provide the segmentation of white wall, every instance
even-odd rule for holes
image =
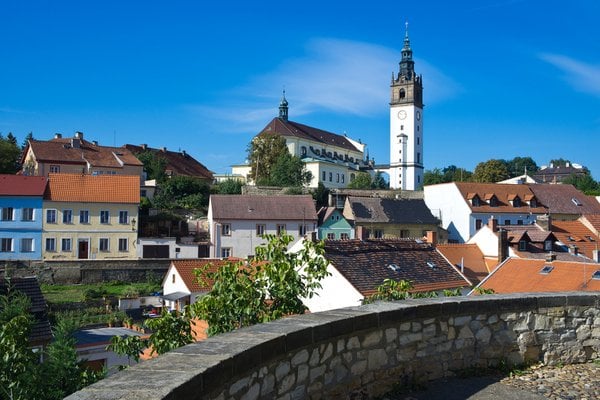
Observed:
[[[143,257],[143,247],[146,245],[169,245],[169,258],[174,259],[193,259],[198,258],[198,244],[188,244],[176,243],[176,239],[173,237],[166,238],[138,238],[136,251],[138,259]]]
[[[362,304],[363,295],[348,282],[339,271],[329,264],[327,269],[331,274],[321,281],[322,288],[317,290],[316,294],[311,298],[303,299],[303,303],[308,307],[311,312],[318,312],[353,306],[357,306]]]
[[[450,239],[463,243],[471,237],[470,218],[471,211],[469,206],[454,183],[444,183],[446,184],[429,185],[424,187],[424,199],[427,206],[431,211],[433,215],[439,218],[442,222],[442,227],[448,231]]]

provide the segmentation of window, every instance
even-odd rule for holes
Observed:
[[[496,197],[494,196],[491,197],[489,202],[490,206],[494,207],[498,206],[498,202]]]
[[[330,233],[332,232],[328,233],[327,234],[327,239],[330,240],[334,240],[335,238],[335,233]]]
[[[504,225],[511,225],[511,220],[507,219],[508,220],[504,220]]]
[[[23,208],[22,213],[22,221],[33,221],[34,219],[34,209],[32,208]]]
[[[72,249],[72,245],[71,238],[62,238],[61,241],[61,250],[64,252],[70,252]]]
[[[421,138],[417,137],[417,145],[421,144],[420,143],[420,139]]]
[[[554,269],[554,267],[550,265],[546,265],[538,272],[541,274],[547,275],[548,274]]]
[[[536,199],[531,199],[530,202],[529,206],[535,208],[537,207],[537,203]]]
[[[420,163],[421,161],[421,156],[419,151],[417,154],[417,163]]]
[[[523,225],[523,220],[518,220],[517,223],[517,225]]]
[[[544,250],[547,251],[551,251],[553,247],[553,241],[551,240],[545,240],[544,243]]]
[[[65,224],[71,224],[72,222],[72,210],[68,209],[64,209],[66,210],[63,210],[63,217],[62,222]]]
[[[1,216],[3,221],[11,221],[13,220],[14,210],[12,207],[4,207],[6,208],[2,208],[2,214]]]
[[[46,212],[46,222],[49,223],[56,223],[56,210],[54,209],[48,209]]]
[[[89,222],[89,210],[80,210],[79,216],[79,220],[80,224],[88,224]]]
[[[471,199],[471,201],[473,206],[475,207],[479,207],[480,205],[480,200],[478,196],[476,196]]]
[[[108,210],[101,210],[100,213],[100,223],[103,224],[108,224],[110,219],[110,214]]]
[[[400,89],[399,93],[399,97],[400,99],[404,99],[406,97],[406,93],[405,89]]]
[[[301,237],[302,236],[306,235],[307,230],[306,225],[302,224],[299,224],[298,227],[298,233]]]
[[[410,237],[410,231],[408,230],[401,230],[400,233],[400,237],[402,238],[406,238]]]
[[[256,236],[261,236],[265,234],[266,226],[263,224],[257,224],[256,227]]]
[[[344,183],[345,183],[345,174],[342,174],[341,177],[341,182]]]
[[[109,239],[107,238],[100,238],[99,241],[99,251],[106,252],[110,251],[109,250]]]
[[[329,172],[329,181],[332,182],[333,180],[333,173],[331,172]]]
[[[231,234],[231,227],[229,223],[225,224],[222,224],[221,227],[221,234],[224,236],[230,236]]]
[[[13,251],[12,246],[12,238],[3,238],[1,239],[0,240],[0,252],[11,252]]]
[[[231,248],[222,248],[221,251],[221,258],[226,258],[231,257]]]
[[[475,222],[475,229],[477,230],[481,229],[482,225],[482,220],[480,219],[476,219]]]
[[[31,238],[22,238],[21,241],[21,248],[20,246],[21,252],[32,252],[34,251],[33,244],[33,239]]]
[[[351,173],[350,176],[350,182],[354,181],[354,180],[356,176],[354,173]]]
[[[279,235],[283,234],[286,230],[286,225],[284,224],[277,224],[277,235]]]
[[[525,240],[520,240],[519,243],[519,251],[526,251],[527,249],[527,241]]]
[[[49,170],[50,173],[60,173],[60,166],[58,165],[50,165]]]
[[[596,270],[592,275],[592,279],[596,280],[600,280],[600,270]]]
[[[140,197],[147,197],[147,190],[145,189],[141,189],[140,192]]]
[[[172,274],[172,283],[175,283],[176,281],[176,274]]]
[[[45,250],[49,252],[53,252],[56,251],[56,243],[55,238],[46,238],[45,245]]]
[[[118,248],[119,252],[127,252],[128,250],[128,242],[127,238],[119,238],[118,243]]]
[[[383,237],[384,233],[383,230],[379,229],[376,229],[374,232],[374,237],[378,239],[384,238]]]
[[[336,182],[339,183],[340,181],[340,175],[338,172],[336,175]]]
[[[515,197],[513,201],[513,207],[521,207],[521,201],[519,197]]]
[[[340,236],[341,239],[344,240],[349,240],[349,234],[347,233],[341,233]]]
[[[301,154],[302,156],[306,156],[307,154],[307,150],[306,146],[302,146],[301,149]]]
[[[119,224],[129,224],[128,211],[119,211]]]
[[[322,171],[322,181],[326,181],[326,171]]]

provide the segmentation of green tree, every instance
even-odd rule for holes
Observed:
[[[434,170],[426,170],[424,173],[423,182],[424,180],[424,185],[431,185],[443,183],[447,183],[444,179],[444,175],[441,169],[437,168],[432,169]]]
[[[354,179],[349,183],[347,187],[353,189],[371,189],[372,187],[373,182],[371,177],[369,173],[364,172],[361,172],[357,173]]]
[[[573,164],[569,160],[561,158],[557,158],[559,159],[554,159],[550,160],[550,164],[554,166],[555,168],[558,167],[565,167],[568,163],[569,165]]]
[[[363,304],[367,304],[382,300],[388,301],[403,300],[411,297],[410,290],[412,290],[413,286],[411,282],[406,280],[401,280],[397,281],[392,279],[386,278],[381,285],[377,287],[376,292],[372,295],[363,299]]]
[[[155,152],[150,151],[146,150],[146,151],[136,154],[136,157],[143,163],[146,174],[147,179],[151,180],[154,179],[159,183],[164,182],[167,178],[166,172],[167,160],[159,155]]]
[[[160,186],[158,192],[154,198],[154,203],[158,208],[165,209],[175,209],[179,208],[191,210],[204,210],[207,208],[210,194],[210,185],[203,180],[198,178],[186,176],[175,176],[164,181]]]
[[[581,175],[577,174],[572,174],[568,177],[562,180],[562,184],[571,184],[579,190],[587,195],[600,196],[600,184],[594,180],[592,176],[588,174]]]
[[[243,185],[239,180],[231,178],[227,178],[229,179],[224,180],[213,186],[213,192],[220,194],[241,194]]]
[[[530,157],[515,157],[511,160],[507,160],[507,167],[511,178],[523,175],[526,170],[528,174],[532,174],[538,171],[539,168],[535,161]]]
[[[32,132],[29,132],[24,139],[23,143],[21,145],[21,150],[25,150],[29,142],[30,141],[35,140]]]
[[[271,168],[271,173],[264,183],[272,186],[285,187],[299,187],[307,185],[312,180],[312,175],[310,171],[307,171],[304,162],[299,157],[291,155],[290,153],[286,151],[280,155]]]
[[[0,173],[7,174],[15,174],[20,168],[19,164],[21,152],[21,148],[17,145],[15,137],[9,132],[7,139],[0,135]]]
[[[376,172],[374,178],[373,176],[371,187],[374,189],[387,189],[389,188],[389,184],[385,181],[383,174],[380,172]]]
[[[444,182],[466,182],[471,180],[473,173],[463,168],[458,167],[454,165],[447,166],[442,171],[444,175]]]
[[[205,284],[214,282],[211,291],[192,306],[194,314],[208,323],[208,334],[213,335],[257,323],[270,321],[292,314],[303,314],[307,309],[301,299],[312,297],[321,286],[319,282],[328,275],[322,242],[304,241],[304,247],[297,253],[288,253],[287,248],[293,239],[291,235],[284,234],[280,236],[266,235],[267,243],[256,248],[256,257],[250,262],[245,264],[240,262],[236,263],[230,262],[211,273],[206,268],[198,273],[199,280]]]
[[[251,167],[250,177],[258,186],[270,182],[272,169],[275,164],[282,154],[289,153],[286,144],[285,138],[279,135],[266,133],[253,138],[248,147],[248,157]]]
[[[475,169],[472,177],[473,181],[478,182],[487,182],[494,183],[510,178],[509,173],[506,161],[498,159],[492,159],[485,162],[482,162],[477,165]]]
[[[319,209],[322,207],[327,207],[329,204],[329,195],[330,191],[325,186],[322,182],[319,182],[317,188],[312,191],[312,196],[315,201],[317,209]]]

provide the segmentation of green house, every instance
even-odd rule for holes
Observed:
[[[341,240],[354,239],[354,230],[351,224],[345,218],[340,210],[334,207],[322,207],[318,213],[318,239]]]

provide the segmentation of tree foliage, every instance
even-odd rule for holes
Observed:
[[[243,185],[238,179],[229,178],[214,185],[212,191],[219,194],[241,194]]]
[[[159,183],[164,182],[167,178],[166,172],[167,160],[155,152],[149,151],[147,150],[135,155],[143,164],[146,174],[146,178],[150,180],[155,179]]]
[[[10,132],[5,139],[0,133],[0,173],[7,174],[14,174],[20,169],[19,160],[20,162],[21,149],[17,143],[16,138]]]
[[[259,185],[268,184],[271,177],[272,169],[281,155],[289,153],[286,145],[285,138],[279,135],[266,133],[268,134],[262,134],[253,138],[248,147],[248,157],[251,167],[250,178]]]
[[[515,177],[520,176],[526,173],[529,174],[533,174],[539,170],[537,163],[530,157],[515,157],[511,160],[507,160],[507,166],[509,173],[510,177]]]
[[[476,182],[484,182],[495,183],[504,180],[508,179],[510,177],[508,169],[507,162],[503,160],[497,159],[492,159],[485,162],[482,162],[477,165],[473,173],[472,180]]]
[[[163,182],[154,198],[154,203],[158,208],[165,209],[175,209],[179,208],[191,210],[205,210],[208,204],[210,193],[210,185],[203,180],[195,177],[183,176],[175,176]]]
[[[562,184],[571,184],[579,190],[587,195],[600,196],[600,184],[596,181],[593,178],[590,174],[578,175],[580,174],[572,174],[568,177],[562,180]]]
[[[294,238],[290,235],[284,234],[280,236],[266,234],[267,243],[256,248],[256,257],[249,263],[236,262],[227,263],[215,272],[209,272],[207,268],[198,272],[198,278],[203,283],[214,282],[211,291],[191,307],[197,317],[207,321],[209,326],[208,335],[214,335],[257,323],[270,321],[292,314],[301,314],[307,311],[302,299],[312,297],[317,289],[321,287],[319,281],[328,275],[326,262],[323,256],[323,243],[304,242],[303,248],[297,253],[289,253],[286,248]]]
[[[268,179],[263,178],[264,180],[263,184],[271,186],[286,187],[300,187],[309,184],[312,178],[312,173],[306,170],[304,162],[298,157],[287,152],[281,154],[271,168],[271,173]]]
[[[354,179],[349,183],[347,187],[353,189],[371,189],[372,187],[373,182],[371,177],[369,173],[364,172],[361,172],[357,173]]]
[[[329,202],[329,193],[330,193],[329,189],[325,187],[325,185],[321,182],[319,182],[317,188],[312,191],[312,196],[315,201],[317,209],[328,206]]]

